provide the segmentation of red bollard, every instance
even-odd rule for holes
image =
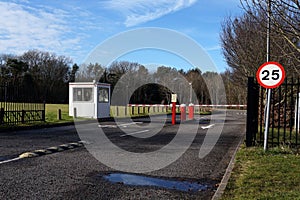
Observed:
[[[186,105],[185,104],[181,104],[180,107],[181,117],[181,121],[185,121],[186,119]]]
[[[172,125],[175,125],[176,123],[176,102],[172,102]]]
[[[190,103],[189,106],[188,110],[189,108],[189,119],[192,120],[194,119],[194,104]]]

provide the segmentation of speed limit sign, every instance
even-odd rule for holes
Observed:
[[[275,88],[282,84],[284,80],[285,76],[285,71],[283,67],[279,63],[275,62],[267,62],[262,65],[259,68],[256,74],[256,77],[258,82],[262,87],[270,89]]]
[[[274,88],[278,87],[279,85],[283,83],[285,76],[285,72],[283,66],[276,62],[267,62],[262,65],[259,68],[256,74],[256,77],[258,82],[262,87],[267,88],[267,98],[265,122],[264,143],[264,149],[266,152],[267,146],[267,142],[269,127],[270,106],[271,98],[271,89]]]

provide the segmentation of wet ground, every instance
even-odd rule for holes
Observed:
[[[209,188],[213,188],[213,186],[210,186],[206,184],[202,184],[198,182],[185,181],[171,180],[161,178],[157,178],[146,176],[132,174],[120,173],[110,173],[110,174],[102,176],[105,180],[107,180],[112,183],[119,183],[127,185],[136,186],[148,186],[146,187],[153,186],[158,188],[162,188],[181,191],[188,192],[193,192],[204,191],[208,189]]]

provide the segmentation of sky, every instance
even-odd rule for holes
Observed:
[[[229,16],[233,17],[241,15],[243,12],[240,5],[240,0],[128,0],[46,0],[42,1],[38,0],[0,0],[0,54],[11,54],[20,55],[25,52],[32,49],[51,52],[69,57],[76,63],[80,65],[85,62],[89,54],[105,41],[123,32],[138,29],[152,27],[173,30],[186,36],[197,43],[211,58],[219,72],[223,71],[228,67],[222,54],[220,38],[221,24]],[[120,56],[117,60],[125,60],[147,65],[156,64],[164,65],[186,70],[193,68],[192,64],[184,58],[169,52],[156,49],[142,49],[129,52]],[[180,41],[178,45],[180,47]]]

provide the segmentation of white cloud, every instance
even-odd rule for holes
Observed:
[[[60,9],[45,7],[35,7],[14,3],[4,2],[0,2],[0,53],[7,53],[20,54],[31,49],[39,49],[49,51],[54,51],[58,53],[63,53],[67,50],[78,44],[80,40],[79,38],[66,39],[68,34],[70,34],[71,30],[67,23],[68,13]]]
[[[195,3],[198,0],[176,0],[172,1],[168,0],[151,0],[153,1],[145,0],[126,0],[128,1],[120,0],[108,0],[102,3],[107,9],[112,9],[122,13],[127,17],[124,23],[127,27],[133,26],[153,20],[177,11],[188,7]]]

